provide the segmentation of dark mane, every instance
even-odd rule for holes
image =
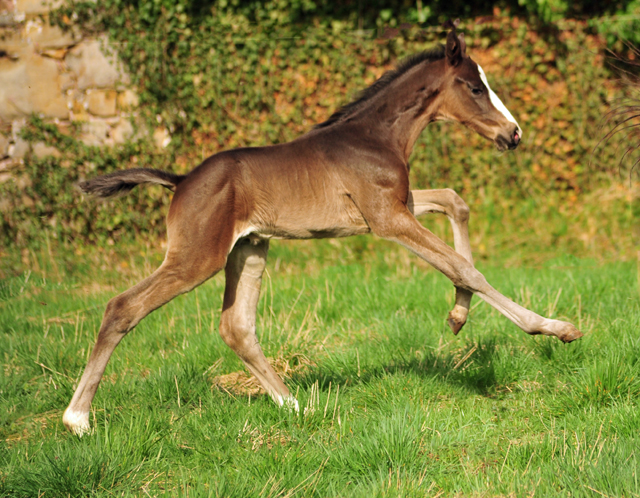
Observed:
[[[327,127],[339,121],[352,114],[363,106],[363,104],[372,98],[387,87],[395,80],[417,65],[425,61],[435,61],[443,59],[445,55],[445,47],[440,44],[433,48],[408,57],[403,60],[397,65],[396,69],[385,72],[381,77],[370,86],[359,93],[353,101],[341,107],[335,112],[325,121],[315,126],[315,129]]]

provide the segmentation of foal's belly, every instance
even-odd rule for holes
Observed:
[[[277,239],[310,239],[347,237],[355,235],[371,233],[369,227],[345,227],[333,226],[335,227],[311,228],[287,227],[279,227],[272,229],[256,230],[255,234],[261,237]]]
[[[369,233],[370,229],[366,221],[351,199],[346,195],[338,195],[324,202],[306,204],[302,202],[297,203],[291,207],[275,206],[270,214],[252,224],[256,235],[271,238],[288,239],[336,238]]]

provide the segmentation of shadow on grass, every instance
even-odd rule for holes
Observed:
[[[433,350],[422,354],[418,357],[412,352],[398,350],[393,353],[394,358],[376,365],[369,363],[361,365],[360,372],[353,358],[345,359],[340,365],[340,359],[329,360],[303,373],[292,376],[293,382],[303,387],[308,388],[317,382],[321,389],[330,385],[366,385],[392,375],[412,375],[426,379],[435,379],[483,396],[494,396],[500,387],[517,380],[527,360],[525,351],[513,349],[493,338],[479,339],[457,351],[451,352]]]

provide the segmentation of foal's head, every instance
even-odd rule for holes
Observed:
[[[494,142],[499,150],[514,149],[518,146],[522,136],[522,131],[517,122],[498,97],[490,88],[483,69],[466,55],[466,45],[463,34],[457,35],[455,28],[448,34],[445,51],[446,84],[441,90],[441,103],[438,119],[445,120],[455,120],[471,128],[486,138]]]

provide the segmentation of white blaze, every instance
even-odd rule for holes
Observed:
[[[514,123],[517,127],[520,138],[522,138],[522,131],[520,127],[515,119],[506,107],[499,98],[493,91],[490,87],[485,74],[481,66],[479,64],[478,67],[479,73],[482,81],[488,89],[491,102],[498,111],[510,122]]]

